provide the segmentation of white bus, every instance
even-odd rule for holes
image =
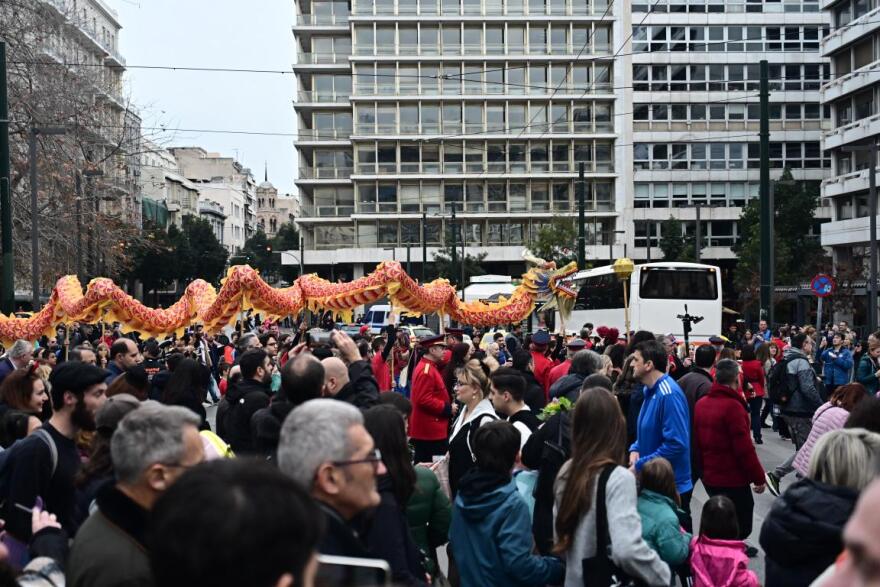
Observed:
[[[685,304],[690,315],[703,317],[702,321],[693,325],[689,337],[692,342],[707,342],[710,336],[721,334],[722,314],[722,290],[720,269],[715,266],[691,263],[657,262],[635,266],[629,284],[630,322],[632,331],[646,330],[659,334],[672,333],[681,340],[684,335],[682,321],[677,316],[685,314]],[[579,330],[586,322],[598,327],[603,325],[618,328],[623,334],[625,327],[623,287],[610,265],[579,272],[570,278],[569,283],[578,293],[571,318],[566,322],[566,329]],[[556,318],[558,326],[559,316],[557,312]]]

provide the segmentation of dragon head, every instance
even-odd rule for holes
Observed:
[[[576,296],[576,292],[562,283],[565,278],[575,273],[578,269],[576,263],[572,262],[560,268],[556,268],[556,263],[552,261],[546,261],[535,256],[530,251],[524,250],[522,256],[524,260],[533,265],[523,277],[523,282],[538,298],[550,295],[565,298],[569,298],[573,300]]]

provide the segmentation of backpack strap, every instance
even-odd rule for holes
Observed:
[[[610,559],[611,543],[608,525],[606,502],[606,486],[611,475],[618,465],[613,464],[608,464],[603,469],[597,482],[596,504],[596,533],[597,537],[596,556]]]
[[[42,440],[48,447],[50,451],[52,466],[50,478],[53,477],[57,469],[59,457],[56,444],[50,433],[43,428],[39,428],[34,431],[34,435]]]
[[[489,418],[493,420],[498,420],[498,417],[493,414],[485,413],[480,415],[469,423],[469,428],[466,434],[466,441],[473,463],[477,462],[471,446],[471,435],[475,433],[480,426],[484,418]]]

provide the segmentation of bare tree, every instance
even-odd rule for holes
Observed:
[[[85,276],[119,277],[130,263],[126,248],[141,238],[141,215],[138,183],[140,152],[143,141],[140,117],[125,95],[123,81],[124,63],[116,49],[116,39],[77,11],[72,0],[0,0],[0,35],[7,43],[8,75],[10,107],[10,139],[16,276],[23,284],[30,275],[30,229],[31,223],[28,140],[32,128],[62,127],[65,135],[38,134],[38,155],[39,249],[42,287],[49,290],[60,275],[75,272],[79,253]]]

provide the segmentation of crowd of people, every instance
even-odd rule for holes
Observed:
[[[394,585],[532,586],[557,585],[838,586],[880,582],[880,482],[874,480],[880,470],[880,332],[861,342],[844,322],[818,332],[786,325],[772,331],[763,321],[755,331],[732,328],[687,351],[673,335],[586,325],[576,334],[524,333],[518,324],[505,330],[447,329],[444,334],[411,341],[405,329],[389,326],[376,335],[366,326],[352,337],[330,326],[322,336],[312,336],[304,324],[283,333],[277,324],[246,325],[217,337],[199,328],[162,341],[123,334],[118,327],[77,325],[37,341],[15,340],[0,361],[0,585],[38,586],[193,585],[263,586],[377,584],[374,574],[345,575],[335,557],[350,557],[386,573]],[[766,472],[756,450],[768,429],[793,442],[790,458]],[[753,544],[754,493],[777,496]],[[694,521],[691,500],[699,482],[709,497]],[[748,566],[763,551],[766,576],[760,579]]]

